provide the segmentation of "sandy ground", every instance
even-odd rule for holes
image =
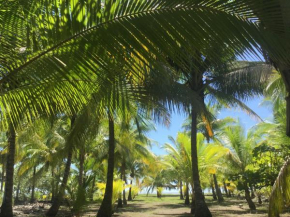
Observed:
[[[183,217],[192,216],[190,213],[190,207],[184,205],[183,200],[179,200],[178,196],[165,196],[164,198],[158,199],[152,195],[147,197],[143,195],[139,195],[134,201],[128,202],[128,204],[122,208],[117,209],[113,216],[114,217],[168,217],[172,216],[179,217]],[[253,212],[249,211],[246,201],[242,200],[238,200],[234,198],[225,198],[226,200],[224,203],[220,204],[207,198],[207,203],[211,212],[212,212],[213,217],[267,217],[267,204],[257,205],[257,210]],[[15,216],[20,217],[39,217],[44,216],[45,211],[49,208],[49,204],[44,206],[44,208],[42,204],[31,204],[33,205],[17,206],[14,207],[14,212]],[[89,204],[84,210],[82,217],[95,217],[99,206],[98,204]],[[60,213],[56,216],[61,217],[72,217],[73,215],[69,212],[67,207],[62,207]],[[285,213],[280,217],[290,217],[290,213]]]

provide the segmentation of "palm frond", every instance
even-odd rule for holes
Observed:
[[[270,217],[274,217],[279,216],[279,215],[283,210],[286,204],[289,204],[290,198],[290,190],[289,186],[290,176],[290,159],[287,159],[284,164],[279,173],[278,177],[277,177],[272,189],[271,195],[269,199],[269,207],[268,216]]]

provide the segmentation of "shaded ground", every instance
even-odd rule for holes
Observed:
[[[117,217],[166,217],[170,216],[183,217],[192,216],[190,213],[190,207],[184,205],[184,201],[179,199],[179,196],[175,195],[168,195],[158,200],[155,195],[150,195],[147,197],[144,195],[139,195],[137,200],[133,202],[129,205],[117,211],[114,216]],[[267,207],[263,206],[257,207],[257,211],[253,213],[249,210],[245,201],[241,200],[237,200],[233,198],[227,199],[224,203],[220,204],[207,198],[207,203],[214,217],[234,217],[238,216],[249,217],[267,217]]]
[[[149,195],[148,197],[145,195],[139,195],[134,201],[130,202],[122,208],[117,209],[113,216],[116,217],[167,217],[171,216],[182,217],[193,216],[190,213],[190,207],[184,205],[184,201],[179,199],[179,195],[165,195],[160,199],[155,196],[157,195]],[[225,198],[225,202],[221,204],[211,200],[211,197],[207,197],[207,203],[214,217],[234,217],[238,216],[245,217],[267,217],[267,204],[257,205],[257,211],[253,212],[250,211],[245,200],[238,200],[234,198]],[[29,216],[30,217],[39,217],[44,216],[45,211],[49,208],[50,204],[44,205],[40,203],[37,204],[21,206],[15,206],[14,209],[16,216],[21,217]],[[95,217],[99,206],[99,205],[95,203],[87,206],[81,216],[86,217]],[[67,207],[62,207],[61,212],[56,216],[61,217],[66,217],[73,216]],[[283,217],[290,217],[290,213],[286,213],[280,216]]]

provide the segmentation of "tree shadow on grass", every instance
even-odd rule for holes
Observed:
[[[159,204],[158,207],[160,207],[168,209],[185,208],[189,207],[191,206],[185,205],[183,204],[185,203],[180,203],[178,204]]]
[[[138,212],[142,213],[145,212],[149,212],[156,209],[154,208],[156,207],[145,207],[141,205],[143,204],[131,204],[124,207],[120,208],[118,208],[115,213],[115,214],[129,212]]]
[[[187,217],[191,216],[191,217],[193,216],[189,213],[185,213],[181,214],[174,214],[175,217]],[[163,216],[174,216],[171,214],[158,214],[152,213],[156,216],[160,216],[158,215]]]

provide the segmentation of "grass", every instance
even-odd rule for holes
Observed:
[[[154,194],[147,195],[139,195],[132,201],[128,201],[128,205],[127,205],[122,208],[118,208],[112,217],[168,217],[172,216],[177,217],[187,217],[192,216],[190,213],[190,206],[184,205],[184,200],[180,200],[178,195],[163,195],[160,199]],[[247,204],[245,200],[239,200],[234,197],[230,198],[224,198],[226,201],[220,204],[216,201],[213,201],[211,196],[206,196],[206,202],[213,216],[214,217],[267,217],[267,203],[260,205],[256,203],[257,207],[257,211],[250,211]],[[44,214],[49,207],[48,204],[41,212],[25,214],[23,211],[32,211],[28,206],[14,207],[15,215],[21,217],[27,216],[32,217],[37,217],[44,216]],[[98,210],[100,204],[95,201],[84,208],[84,213],[80,216],[85,217],[95,217]],[[69,210],[68,212],[67,207],[62,206],[61,209],[62,210],[58,215],[58,217],[71,216]],[[290,213],[285,213],[279,216],[282,217],[290,216]]]
[[[184,200],[180,200],[178,195],[163,195],[162,198],[157,198],[156,195],[140,195],[133,201],[128,203],[128,205],[120,209],[118,209],[114,215],[114,217],[151,217],[155,216],[162,217],[172,216],[181,217],[185,217],[192,216],[190,213],[190,206],[184,205]],[[267,217],[267,208],[268,204],[259,205],[256,203],[257,207],[257,211],[251,211],[248,206],[245,200],[239,200],[235,198],[225,198],[225,202],[220,204],[216,201],[213,201],[211,196],[206,196],[206,202],[213,216],[214,217],[237,217],[235,216],[244,217]],[[289,216],[289,213],[286,213],[280,216],[283,217]]]

